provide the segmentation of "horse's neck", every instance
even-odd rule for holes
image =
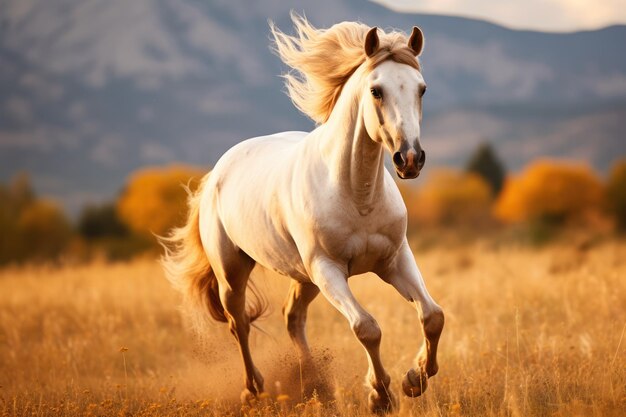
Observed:
[[[384,154],[382,146],[371,139],[365,128],[360,108],[360,100],[352,94],[342,94],[335,107],[329,119],[324,125],[322,130],[321,148],[330,171],[340,188],[348,192],[361,214],[365,215],[372,211],[383,190],[384,184]]]

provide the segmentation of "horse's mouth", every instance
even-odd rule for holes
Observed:
[[[397,176],[401,179],[413,179],[417,178],[420,174],[420,170],[416,169],[412,169],[404,171],[399,171],[401,170],[396,169]]]

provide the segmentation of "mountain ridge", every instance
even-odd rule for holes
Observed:
[[[178,161],[211,166],[224,151],[242,139],[283,130],[311,130],[315,125],[295,109],[285,94],[280,75],[288,69],[270,52],[268,18],[290,34],[289,9],[304,11],[315,26],[324,27],[342,20],[357,19],[374,26],[408,28],[417,23],[426,33],[426,48],[421,61],[429,89],[425,104],[424,139],[431,165],[458,165],[480,141],[491,140],[509,168],[515,170],[538,155],[580,157],[586,134],[599,150],[584,159],[603,173],[614,158],[626,154],[622,132],[626,130],[626,57],[619,51],[626,42],[626,25],[568,34],[512,30],[479,20],[448,16],[398,14],[372,2],[319,0],[314,6],[302,1],[283,2],[264,0],[250,5],[242,1],[214,1],[209,3],[137,0],[128,9],[124,0],[61,0],[30,9],[16,1],[4,1],[10,11],[0,18],[0,176],[4,181],[19,170],[31,171],[38,191],[56,197],[75,213],[85,202],[109,199],[118,191],[126,176],[138,167]],[[533,143],[534,153],[524,150],[524,143]]]

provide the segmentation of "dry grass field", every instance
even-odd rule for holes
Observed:
[[[253,330],[252,345],[257,364],[265,376],[267,393],[253,409],[239,405],[242,366],[234,342],[223,324],[206,330],[204,338],[193,337],[180,314],[178,294],[169,288],[157,263],[149,258],[125,264],[54,267],[20,267],[0,271],[0,414],[8,416],[117,415],[152,416],[222,415],[279,416],[367,415],[367,390],[362,383],[367,366],[365,355],[343,318],[320,296],[311,307],[308,332],[318,363],[316,378],[301,374],[279,312],[287,287],[287,279],[259,272],[256,278],[274,306],[273,313],[259,323],[263,331]],[[445,310],[447,320],[440,346],[440,372],[420,399],[409,399],[401,396],[399,381],[412,362],[421,341],[417,313],[390,288],[372,276],[354,277],[350,283],[360,301],[375,315],[383,330],[382,353],[400,403],[399,416],[624,416],[626,410],[626,242],[607,241],[588,248],[556,244],[542,249],[481,243],[455,248],[430,248],[416,255],[431,292]]]

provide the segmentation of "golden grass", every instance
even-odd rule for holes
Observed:
[[[288,280],[263,273],[257,277],[275,307],[273,314],[259,324],[267,334],[254,329],[251,340],[256,363],[264,374],[268,393],[253,409],[239,406],[242,368],[234,342],[223,324],[207,330],[207,337],[199,341],[188,332],[177,307],[179,298],[168,286],[156,261],[144,259],[125,264],[97,264],[59,268],[25,267],[0,271],[0,415],[134,415],[138,416],[177,415],[319,416],[333,414],[352,416],[367,414],[367,390],[362,383],[367,366],[365,355],[343,318],[321,297],[311,305],[308,334],[318,360],[317,395],[302,397],[301,383],[309,394],[313,379],[301,375],[279,313]],[[377,318],[383,330],[382,354],[392,378],[392,388],[401,402],[397,415],[534,416],[622,416],[626,407],[626,243],[612,241],[586,250],[560,245],[539,250],[519,247],[495,247],[484,242],[457,248],[434,248],[416,255],[432,294],[445,309],[447,321],[440,347],[440,370],[421,399],[402,398],[398,384],[403,373],[411,366],[421,340],[417,314],[393,290],[372,276],[356,277],[350,283],[360,301]]]

